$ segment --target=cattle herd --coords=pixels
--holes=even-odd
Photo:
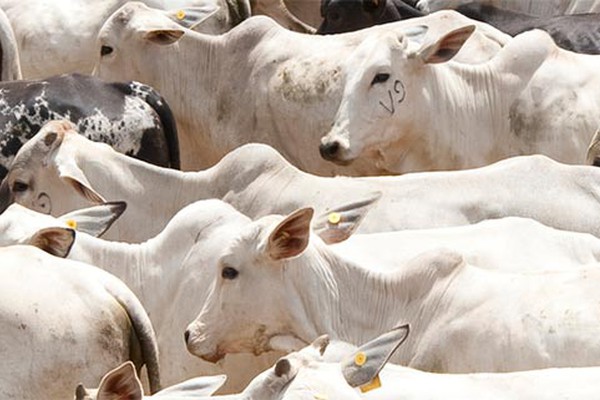
[[[135,400],[152,397],[174,400],[210,398],[268,400],[448,400],[600,400],[600,33],[600,0],[138,0],[0,0],[0,400]]]

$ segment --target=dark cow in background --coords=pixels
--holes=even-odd
[[[162,97],[152,88],[137,82],[119,83],[108,83],[95,77],[75,74],[52,77],[44,80],[0,82],[0,179],[3,179],[16,153],[24,143],[38,132],[42,125],[51,120],[65,118],[77,125],[79,131],[91,140],[107,143],[120,152],[157,165],[179,169],[180,165],[177,132],[174,118],[168,105]]]
[[[550,17],[541,17],[495,7],[478,1],[459,5],[453,9],[468,17],[487,23],[508,34],[513,36],[532,29],[541,29],[549,33],[558,45],[567,50],[587,54],[600,54],[600,14],[593,13],[583,14],[561,15]],[[366,28],[371,26],[420,16],[422,12],[407,1],[397,0],[322,0],[321,7],[321,13],[324,19],[318,33],[324,34],[344,32]]]
[[[353,31],[380,24],[416,17],[425,15],[407,1],[399,0],[321,0],[321,15],[323,20],[317,31],[320,34],[324,34],[339,33]]]
[[[559,47],[572,51],[587,54],[600,54],[600,14],[593,13],[566,15],[559,15],[551,17],[538,17],[522,13],[507,10],[476,2],[457,6],[455,10],[470,18],[485,22],[508,34],[514,36],[525,31],[533,29],[542,29],[550,34]]]

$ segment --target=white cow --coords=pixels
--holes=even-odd
[[[193,261],[212,269],[215,276],[208,298],[198,317],[188,328],[186,335],[189,351],[208,361],[216,361],[229,353],[251,352],[257,354],[269,349],[291,350],[299,348],[323,333],[354,344],[359,344],[401,323],[411,323],[412,333],[394,359],[403,365],[434,372],[499,372],[554,367],[596,366],[600,361],[600,294],[597,289],[600,270],[597,264],[572,270],[519,273],[483,269],[466,262],[460,253],[446,250],[429,251],[391,271],[381,271],[336,253],[309,231],[313,209],[305,208],[286,216],[268,216],[254,221],[232,210],[213,212],[210,239],[196,243],[197,258]]]
[[[450,60],[469,34],[471,28],[467,26],[451,33],[433,47],[400,47],[390,52],[388,43],[397,39],[391,35],[377,43],[361,46],[354,54],[354,64],[343,72],[347,77],[343,98],[331,130],[321,139],[320,152],[325,159],[345,165],[352,162],[370,162],[380,168],[381,173],[401,173],[413,171],[457,169],[479,167],[513,155],[541,153],[565,163],[582,163],[591,137],[600,124],[600,74],[600,57],[573,53],[559,48],[546,32],[529,31],[514,38],[488,62],[468,67]]]
[[[213,214],[219,215],[232,207],[215,199],[190,204],[175,215],[164,230],[155,237],[140,245],[129,245],[98,239],[79,232],[69,255],[72,259],[95,265],[108,271],[123,280],[139,298],[153,319],[161,355],[161,367],[163,382],[170,384],[195,375],[218,372],[188,354],[181,337],[188,323],[197,313],[197,305],[204,302],[213,278],[208,269],[203,268],[204,263],[194,263],[197,257],[196,242],[210,239],[215,231],[208,229],[213,222]],[[344,242],[332,246],[332,251],[380,270],[396,269],[422,251],[444,245],[465,252],[467,261],[484,268],[523,271],[574,268],[600,260],[600,240],[592,235],[554,230],[531,220],[508,218],[481,222],[472,226],[363,235],[356,235]],[[52,223],[53,217],[37,213],[14,204],[0,218],[0,244],[29,243],[33,237],[39,242],[56,233],[52,226],[61,227],[65,217]],[[334,225],[324,221],[317,229],[318,234],[327,241],[332,243],[347,239],[371,205],[358,204],[335,211],[342,221]],[[272,362],[273,357],[251,360],[253,368],[247,365],[241,368],[241,360],[228,359],[224,369],[231,377],[226,388],[230,391],[238,391],[257,373]],[[110,217],[104,216],[93,225],[92,209],[70,214],[68,221],[79,227],[82,220],[100,229]],[[120,262],[127,259],[126,269]]]
[[[559,368],[507,373],[437,374],[386,363],[406,338],[408,333],[408,326],[402,326],[384,334],[357,349],[338,363],[328,363],[318,360],[306,360],[297,367],[298,371],[282,398],[345,399],[390,400],[400,398],[404,400],[445,400],[472,399],[505,400],[530,399],[543,400],[567,400],[594,399],[598,397],[600,386],[598,379],[599,367],[577,368]],[[346,382],[352,386],[362,388],[353,393],[345,386]],[[329,351],[330,344],[325,351],[325,357]]]
[[[98,382],[106,370],[129,359],[134,359],[139,369],[144,362],[148,369],[152,392],[159,389],[159,382],[156,340],[148,316],[135,296],[120,280],[100,269],[78,262],[57,258],[31,246],[11,246],[0,248],[0,330],[0,398],[31,400],[68,398],[80,378],[90,382]],[[52,237],[46,237],[45,246],[62,247],[56,253],[66,253],[73,241],[72,231],[63,230]]]
[[[17,42],[12,27],[8,18],[2,9],[0,9],[0,48],[2,55],[0,66],[0,81],[8,81],[22,79],[22,74],[20,64],[20,59],[17,46]]]
[[[487,167],[466,171],[410,174],[398,177],[352,178],[341,177],[331,178],[318,177],[299,171],[268,146],[256,144],[246,145],[232,152],[215,166],[204,171],[189,173],[161,168],[123,156],[105,145],[92,142],[74,132],[68,123],[53,122],[48,124],[20,150],[0,190],[0,209],[4,210],[11,200],[37,211],[59,215],[106,200],[124,200],[130,207],[103,237],[139,243],[159,233],[173,215],[184,206],[199,199],[218,198],[228,202],[247,215],[253,218],[275,213],[288,213],[300,207],[312,206],[321,214],[335,207],[381,193],[381,197],[359,228],[359,232],[378,232],[404,229],[464,225],[488,219],[509,216],[529,217],[554,228],[590,233],[600,237],[600,170],[591,167],[561,165],[542,156],[520,157],[503,161]]]
[[[195,247],[197,241],[206,239],[202,233],[208,217],[205,210],[210,210],[201,201],[186,207],[176,214],[163,231],[153,238],[141,244],[127,244],[98,239],[84,233],[78,233],[68,258],[100,267],[121,279],[138,297],[152,319],[161,356],[160,361],[161,379],[164,384],[172,384],[195,376],[225,372],[231,377],[223,389],[229,392],[239,391],[257,374],[272,364],[278,355],[268,355],[258,358],[246,355],[228,360],[221,368],[210,365],[191,355],[187,351],[183,335],[187,325],[197,314],[197,305],[204,303],[212,278],[211,271],[200,264],[190,264],[186,261],[195,258]],[[61,231],[61,221],[56,221],[54,229],[48,227],[50,216],[37,222],[41,231],[31,230],[36,224],[33,213],[20,207],[12,207],[0,216],[0,227],[5,227],[8,234],[0,235],[0,241],[7,244],[18,243],[43,243]],[[70,215],[73,226],[80,226],[80,221],[95,219],[86,209]],[[20,220],[22,228],[26,227],[27,231],[17,232]],[[101,219],[96,225],[104,225]]]
[[[316,148],[321,136],[330,128],[340,101],[346,75],[345,68],[353,66],[352,54],[367,43],[381,43],[391,49],[407,42],[410,36],[424,31],[422,25],[429,27],[428,40],[434,41],[450,29],[472,22],[478,27],[464,51],[456,56],[463,62],[480,62],[491,58],[509,37],[485,24],[473,22],[457,13],[447,12],[345,34],[324,36],[305,35],[289,31],[263,17],[251,18],[226,34],[217,37],[194,32],[183,28],[156,10],[152,10],[140,3],[131,2],[112,15],[99,33],[99,45],[108,50],[96,65],[95,74],[106,80],[137,80],[156,87],[168,101],[177,119],[183,169],[196,169],[210,167],[228,152],[245,143],[258,142],[270,144],[300,169],[321,175],[343,174],[348,175],[377,174],[371,165],[362,166],[356,163],[350,167],[340,167],[321,160]],[[391,48],[387,40],[388,35],[395,37]],[[227,70],[227,79],[221,74]]]
[[[58,2],[39,0],[0,0],[0,8],[5,11],[13,25],[21,57],[23,74],[28,79],[41,78],[71,72],[90,73],[100,53],[100,48],[96,48],[95,42],[99,29],[107,18],[128,0],[62,0]],[[172,11],[162,14],[187,25],[202,22],[193,29],[208,33],[223,33],[249,16],[249,4],[247,0],[142,0],[150,7]],[[185,18],[180,9],[184,9]]]
[[[543,16],[550,16],[566,14],[572,14],[596,12],[600,12],[600,1],[596,0],[494,0],[419,0],[416,6],[425,12],[431,12],[443,9],[452,9],[464,4],[475,2],[492,5],[496,7],[529,14]]]

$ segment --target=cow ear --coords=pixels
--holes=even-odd
[[[71,249],[75,239],[75,231],[68,228],[57,228],[46,228],[38,231],[28,240],[28,244],[35,246],[48,253],[58,257],[65,258],[67,257]]]
[[[213,4],[204,4],[206,5],[195,7],[190,7],[174,10],[166,11],[167,16],[175,22],[185,28],[193,30],[199,25],[216,14],[220,10],[220,6]]]
[[[141,400],[143,397],[143,391],[141,383],[137,376],[135,369],[132,362],[128,361],[117,368],[109,372],[102,378],[98,391],[97,400]]]
[[[310,234],[310,223],[314,212],[312,208],[304,208],[296,211],[285,218],[273,231],[269,237],[267,247],[267,254],[274,260],[286,259],[300,255],[308,246]]]
[[[341,366],[343,375],[348,384],[353,387],[361,387],[362,392],[375,388],[379,382],[378,375],[388,361],[399,347],[406,339],[409,333],[409,324],[398,327],[374,339],[360,347],[349,357],[342,361]]]
[[[126,208],[126,202],[108,202],[100,205],[73,211],[58,218],[72,228],[98,238],[105,233],[122,214]]]
[[[170,45],[176,42],[184,35],[184,31],[181,29],[159,29],[155,30],[152,30],[145,32],[144,37],[147,40],[153,43],[160,45]]]
[[[416,53],[423,62],[433,64],[446,62],[453,58],[463,46],[466,41],[475,30],[475,25],[469,25],[454,30],[448,33],[432,44],[427,44],[421,47]]]
[[[94,190],[83,172],[72,157],[62,157],[57,155],[55,159],[60,179],[70,186],[79,194],[91,202],[98,204],[106,202],[104,198]]]
[[[381,196],[381,192],[375,192],[372,196],[363,200],[350,203],[346,205],[333,209],[317,218],[314,225],[313,230],[326,244],[332,244],[341,242],[349,238],[357,229],[364,218]]]

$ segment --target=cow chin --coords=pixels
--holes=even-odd
[[[216,352],[211,354],[207,354],[199,355],[200,358],[205,361],[215,364],[217,363],[225,357],[225,353],[223,353],[218,351]]]

